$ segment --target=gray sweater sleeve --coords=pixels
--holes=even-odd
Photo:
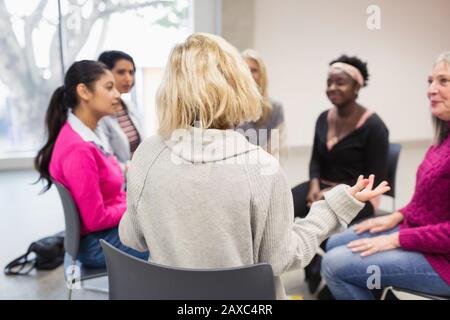
[[[294,220],[292,195],[284,173],[281,169],[272,178],[270,188],[263,186],[265,179],[255,179],[261,181],[259,190],[254,190],[261,196],[267,196],[268,201],[265,205],[261,198],[256,200],[255,210],[263,210],[255,213],[255,220],[259,219],[263,221],[256,222],[256,234],[260,231],[261,235],[255,234],[255,239],[260,239],[259,243],[255,243],[256,262],[267,262],[271,264],[275,275],[279,275],[289,269],[302,268],[309,264],[321,243],[333,233],[346,226],[359,211],[363,208],[364,204],[356,200],[347,192],[348,186],[341,185],[326,193],[325,200],[314,203],[307,218]]]
[[[138,220],[138,213],[137,209],[141,192],[143,188],[143,183],[144,179],[141,179],[140,174],[141,168],[136,166],[138,159],[134,159],[128,173],[127,205],[127,209],[120,222],[119,227],[119,237],[122,243],[127,246],[136,250],[143,252],[148,250],[145,239]]]
[[[158,139],[156,138],[149,138],[146,142],[140,145],[136,151],[132,160],[129,171],[127,175],[127,209],[120,222],[119,227],[119,238],[123,244],[133,249],[143,252],[148,250],[144,234],[141,228],[141,223],[139,220],[139,215],[138,208],[140,199],[148,176],[148,172],[153,164],[153,162],[164,148],[164,147],[161,143],[157,143]],[[151,145],[153,144],[157,146],[157,147],[151,149],[145,148],[145,145]]]

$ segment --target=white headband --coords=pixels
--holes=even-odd
[[[346,73],[353,79],[362,87],[364,86],[364,79],[360,71],[355,67],[349,64],[341,62],[335,62],[337,63],[333,63],[330,67],[330,71],[332,70],[336,70],[336,69],[344,71]]]

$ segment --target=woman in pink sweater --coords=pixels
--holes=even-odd
[[[450,51],[441,55],[436,62],[429,80],[428,96],[436,131],[435,143],[431,146],[418,170],[415,192],[409,204],[403,208],[389,215],[367,220],[344,232],[331,238],[327,244],[327,251],[322,264],[322,273],[330,290],[336,299],[373,299],[372,289],[390,286],[443,296],[450,296],[450,119]]]
[[[106,262],[98,239],[104,239],[120,249],[142,259],[148,259],[148,253],[140,253],[125,246],[119,240],[117,227],[126,209],[126,196],[123,190],[124,178],[117,159],[112,155],[96,133],[97,123],[104,116],[113,114],[116,106],[120,101],[120,96],[114,85],[114,77],[104,64],[98,62],[85,60],[73,63],[65,75],[64,85],[56,89],[52,96],[46,115],[46,125],[49,139],[39,152],[35,160],[35,166],[40,175],[39,179],[46,182],[44,192],[50,188],[53,180],[65,186],[71,194],[79,210],[81,222],[81,239],[78,260],[88,267],[104,267]]]

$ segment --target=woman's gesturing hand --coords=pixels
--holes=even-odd
[[[376,188],[372,190],[374,182],[375,177],[372,173],[367,180],[361,174],[359,177],[355,185],[349,189],[350,194],[356,199],[362,202],[365,202],[382,194],[383,194],[391,189],[386,181],[381,182]]]

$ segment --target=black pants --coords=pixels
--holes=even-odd
[[[294,203],[294,213],[296,217],[305,218],[309,212],[310,208],[307,205],[307,197],[310,187],[310,183],[311,182],[307,181],[293,188],[292,191]],[[374,212],[374,209],[371,203],[367,202],[364,207],[352,221],[351,224],[353,224],[366,219],[373,216]],[[320,189],[322,190],[330,186],[320,183]]]

